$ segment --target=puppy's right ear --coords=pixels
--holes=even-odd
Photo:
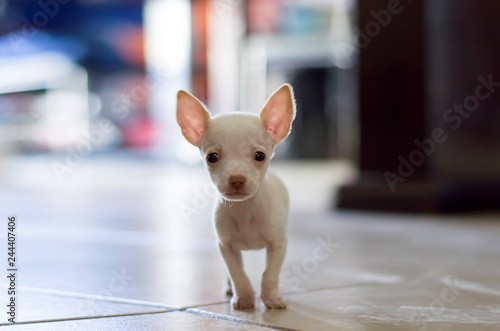
[[[206,132],[210,118],[210,114],[203,104],[195,97],[186,91],[180,90],[177,94],[177,108],[176,113],[177,121],[182,130],[182,133],[188,142],[195,146],[200,147],[202,138]]]

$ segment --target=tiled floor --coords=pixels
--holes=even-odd
[[[266,310],[261,304],[254,310],[234,311],[229,305],[223,291],[226,280],[223,265],[217,251],[210,221],[212,192],[206,175],[202,169],[181,167],[141,161],[126,162],[118,159],[88,159],[58,180],[53,168],[53,159],[37,158],[13,159],[4,171],[0,184],[0,218],[15,213],[18,218],[17,253],[19,265],[17,323],[12,329],[29,330],[301,330],[500,330],[500,215],[410,216],[331,211],[329,207],[334,197],[333,186],[353,176],[347,166],[335,163],[321,164],[276,164],[276,168],[291,189],[292,204],[289,231],[289,248],[282,274],[281,284],[289,302],[288,310]],[[264,264],[262,251],[245,254],[246,268],[257,290]],[[0,222],[0,256],[6,256],[5,240],[6,220]],[[7,296],[6,282],[3,276],[0,287],[0,306],[5,307]],[[0,323],[7,325],[6,312],[0,312]],[[6,269],[6,258],[1,258],[0,267]]]

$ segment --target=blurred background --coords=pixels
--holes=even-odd
[[[119,330],[140,328],[124,324],[130,311],[142,313],[175,306],[183,311],[141,316],[151,320],[173,316],[196,317],[183,308],[199,308],[202,312],[220,308],[212,323],[256,320],[242,328],[275,325],[282,329],[402,329],[408,323],[434,320],[434,329],[498,330],[500,165],[500,0],[4,0],[0,0],[0,239],[6,239],[6,216],[17,215],[19,271],[19,322],[69,319],[86,324],[78,319],[113,315],[118,327],[104,327],[110,319],[98,319],[93,329]],[[211,223],[212,203],[216,196],[197,149],[184,141],[175,119],[176,92],[187,89],[204,102],[213,114],[235,111],[259,112],[268,95],[286,81],[293,85],[298,108],[291,135],[278,147],[272,164],[290,191],[289,244],[282,275],[294,274],[297,267],[305,266],[297,286],[281,281],[292,303],[287,312],[232,313],[223,290],[227,281]],[[258,289],[265,259],[262,251],[244,254],[250,279]],[[324,241],[336,243],[328,261],[315,255]],[[449,299],[449,286],[460,288],[460,298]],[[121,287],[116,286],[116,275],[128,275]],[[39,329],[57,329],[46,322]],[[461,328],[452,326],[461,321],[468,324]],[[165,329],[164,320],[155,327]]]
[[[232,111],[258,112],[267,96],[282,83],[289,82],[295,87],[298,111],[292,135],[277,151],[277,160],[339,162],[347,169],[335,205],[344,208],[414,211],[442,211],[497,207],[500,175],[499,94],[494,94],[495,80],[500,82],[500,70],[496,61],[500,39],[495,18],[490,16],[498,7],[495,1],[485,1],[472,9],[470,1],[432,1],[274,0],[76,0],[16,1],[0,0],[0,137],[2,164],[20,157],[29,165],[30,160],[50,160],[50,175],[61,182],[89,159],[110,158],[126,163],[135,160],[192,166],[200,163],[198,152],[183,140],[175,120],[175,95],[178,89],[186,89],[200,98],[214,114]],[[437,127],[447,139],[426,151],[418,143],[430,138]],[[467,99],[484,80],[490,81],[487,99]],[[473,111],[454,109],[454,103]]]
[[[323,159],[351,153],[356,135],[354,128],[354,104],[355,86],[352,75],[353,58],[337,52],[340,41],[352,42],[352,1],[242,1],[238,0],[196,1],[172,0],[124,1],[102,0],[46,1],[39,2],[1,0],[0,5],[0,94],[2,143],[17,153],[65,153],[86,139],[94,137],[91,153],[127,153],[166,160],[193,163],[200,158],[180,140],[174,114],[176,90],[189,90],[207,104],[214,114],[238,110],[258,112],[268,95],[283,82],[291,82],[295,87],[299,104],[299,116],[286,155],[290,157]],[[106,132],[99,126],[106,122]]]

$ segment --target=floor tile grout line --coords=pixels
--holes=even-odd
[[[27,290],[35,293],[52,295],[62,297],[84,299],[89,299],[106,302],[126,304],[160,308],[169,311],[175,311],[182,312],[191,309],[199,309],[202,307],[224,304],[229,304],[228,300],[206,303],[184,306],[174,306],[157,302],[116,297],[102,297],[98,295],[76,292],[41,288],[26,286],[20,286],[19,290]],[[1,284],[0,288],[5,287],[5,285]]]
[[[190,309],[198,309],[202,307],[217,305],[225,304],[229,304],[229,302],[227,299],[226,301],[222,301],[209,303],[199,304],[184,306],[183,306],[177,309],[180,311],[184,311]]]
[[[168,309],[174,311],[180,311],[195,308],[229,303],[229,300],[183,306],[175,306],[153,301],[142,300],[116,297],[102,297],[98,295],[70,291],[49,289],[26,286],[20,286],[19,290],[27,290],[35,293],[46,294],[62,297],[85,299],[92,299],[98,301],[127,304],[147,306]],[[0,288],[6,288],[5,284],[0,284]]]
[[[194,310],[192,308],[185,310],[181,310],[184,312],[195,315],[213,318],[215,319],[229,321],[241,324],[250,325],[269,328],[277,330],[288,331],[299,331],[301,330],[287,328],[265,323],[263,323],[247,320],[240,318],[228,315],[199,310],[200,309]]]
[[[100,315],[80,317],[56,319],[33,321],[26,321],[13,323],[0,323],[0,327],[19,325],[32,325],[50,323],[55,323],[79,321],[100,319],[139,316],[159,314],[172,313],[177,312],[190,314],[210,318],[232,322],[239,324],[249,325],[268,328],[276,330],[289,331],[299,331],[301,330],[287,328],[265,323],[256,322],[243,319],[228,315],[221,314],[198,310],[193,310],[193,308],[186,309],[157,311],[151,312],[143,312],[122,314]]]
[[[154,307],[172,310],[179,310],[183,308],[181,308],[157,302],[141,300],[124,298],[116,297],[105,297],[94,294],[81,293],[77,292],[58,290],[46,289],[34,287],[25,286],[21,286],[17,289],[20,291],[23,290],[27,290],[35,293],[46,294],[57,296],[84,299],[106,302],[145,306]]]
[[[53,295],[62,297],[66,297],[84,299],[88,299],[97,301],[136,305],[147,306],[161,308],[176,311],[182,311],[190,309],[197,309],[201,307],[210,306],[228,303],[228,300],[184,306],[175,306],[153,301],[142,300],[116,297],[104,297],[99,295],[70,291],[49,289],[26,286],[20,286],[19,290],[27,290],[36,293]],[[335,289],[339,289],[356,285],[368,285],[375,284],[371,282],[369,283],[351,284],[345,285],[321,287],[320,288],[304,289],[296,291],[284,292],[284,294],[289,295],[299,294],[308,292],[312,292]],[[2,284],[0,288],[4,288],[6,286]]]
[[[98,295],[67,291],[47,289],[27,286],[23,286],[19,288],[36,293],[46,294],[66,297],[95,300],[99,301],[117,303],[160,308],[162,311],[132,313],[92,316],[88,316],[68,318],[34,321],[19,322],[15,324],[31,324],[57,322],[70,321],[105,318],[109,318],[146,315],[151,314],[158,314],[172,312],[181,312],[223,320],[231,321],[237,323],[265,327],[277,330],[290,331],[297,331],[297,329],[292,329],[269,324],[252,321],[247,320],[229,315],[215,313],[203,310],[202,307],[225,304],[229,301],[224,301],[207,304],[185,306],[183,307],[176,307],[161,303],[156,302],[114,297],[102,297]],[[353,285],[338,286],[309,289],[305,289],[300,291],[288,292],[285,294],[301,293],[348,287]],[[13,324],[0,324],[0,326],[8,326]]]
[[[103,315],[87,316],[67,318],[30,321],[25,321],[13,323],[0,323],[0,327],[8,326],[21,325],[32,325],[48,323],[68,322],[75,321],[88,320],[110,318],[124,317],[135,316],[141,316],[146,315],[161,314],[175,312],[181,312],[178,310],[163,310],[165,311],[143,312],[131,313],[117,314]]]

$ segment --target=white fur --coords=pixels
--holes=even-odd
[[[275,145],[283,140],[289,134],[295,114],[295,105],[291,85],[285,84],[274,92],[263,107],[260,116],[246,113],[232,113],[211,117],[201,102],[186,91],[178,91],[177,120],[186,139],[192,144],[199,147],[212,180],[220,194],[214,210],[214,222],[221,254],[225,262],[233,289],[227,292],[233,294],[231,302],[235,309],[254,308],[255,294],[243,267],[241,251],[266,248],[267,261],[261,284],[261,297],[267,308],[286,308],[286,302],[279,290],[279,274],[285,257],[287,244],[286,229],[289,202],[287,190],[282,181],[272,172],[268,170],[270,160],[274,152]],[[256,152],[264,153],[266,158],[262,161],[253,159]],[[209,155],[215,153],[220,157],[215,163],[208,162]]]

